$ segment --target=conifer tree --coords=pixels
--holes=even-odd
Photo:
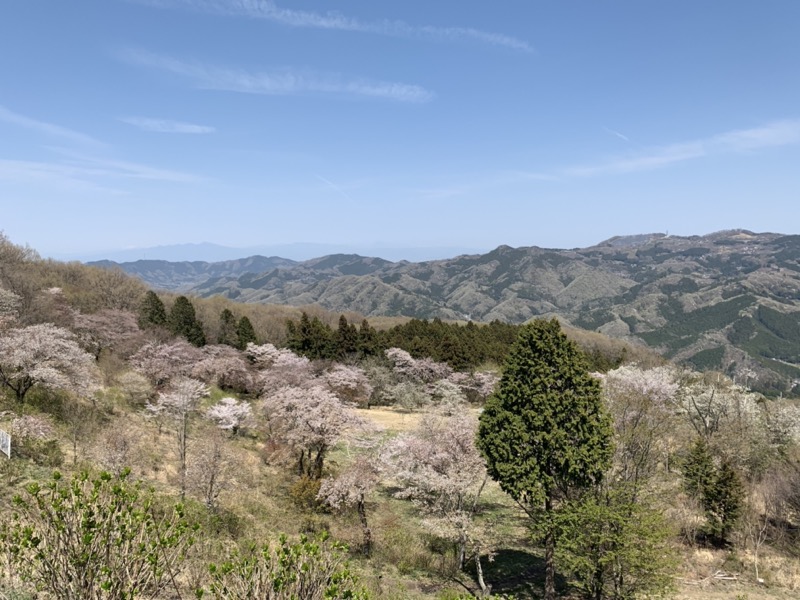
[[[358,329],[353,325],[349,324],[345,316],[340,314],[340,316],[337,330],[334,335],[334,342],[336,353],[338,358],[344,358],[357,352],[358,348]]]
[[[191,302],[184,296],[179,296],[175,301],[169,315],[168,324],[171,331],[176,335],[182,336],[193,345],[200,347],[206,344],[205,335],[201,323],[197,320],[195,310]]]
[[[367,319],[363,319],[358,330],[358,337],[357,344],[358,352],[361,357],[376,356],[380,354],[381,350],[377,332],[369,323]]]
[[[237,329],[237,325],[235,317],[229,309],[225,308],[220,314],[219,332],[217,338],[217,343],[237,347],[238,343]]]
[[[613,450],[611,422],[603,407],[599,382],[589,374],[582,353],[563,333],[557,320],[537,320],[523,326],[505,364],[503,374],[496,393],[488,400],[481,416],[477,442],[486,459],[489,475],[537,521],[545,541],[545,600],[555,599],[555,531],[554,516],[560,501],[570,491],[586,489],[598,483],[609,466]]]
[[[236,347],[242,351],[246,348],[248,343],[257,344],[257,339],[253,325],[247,316],[242,316],[238,322],[236,328],[237,342]]]
[[[312,318],[304,311],[298,324],[291,320],[287,321],[287,335],[286,346],[294,352],[313,360],[320,359],[330,359],[334,358],[333,332],[330,326],[324,323],[316,316]]]
[[[138,315],[138,324],[141,329],[144,329],[155,326],[165,326],[167,323],[167,317],[165,307],[162,301],[154,291],[149,290],[145,295],[139,308]]]

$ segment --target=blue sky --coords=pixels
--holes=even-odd
[[[732,228],[800,234],[800,2],[793,0],[662,1],[406,0],[398,3],[361,0],[6,0],[0,10],[0,228],[12,240],[53,256],[203,241],[238,247],[308,242],[336,244],[360,251],[378,246],[492,248],[500,244],[567,248],[591,245],[614,235],[654,232],[691,235]]]

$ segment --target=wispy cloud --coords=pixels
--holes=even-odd
[[[454,41],[469,40],[508,48],[532,54],[535,49],[527,42],[508,35],[464,27],[414,26],[403,21],[393,20],[365,21],[354,17],[350,17],[334,11],[323,12],[296,10],[279,7],[274,1],[268,0],[129,0],[137,3],[160,8],[182,8],[214,14],[267,20],[294,27],[312,28],[367,33],[397,37],[430,39],[440,41]]]
[[[630,142],[630,138],[616,130],[607,127],[603,127],[604,131],[626,142]]]
[[[79,144],[95,146],[103,146],[104,144],[91,136],[51,123],[34,119],[12,111],[4,106],[0,105],[0,121],[4,122],[40,133],[49,136],[63,138]]]
[[[348,200],[351,201],[353,200],[351,196],[345,192],[342,188],[328,179],[314,173],[314,177],[341,195]]]
[[[210,134],[217,130],[213,127],[172,120],[141,117],[122,117],[119,120],[149,132],[168,133],[191,134]]]
[[[615,158],[606,162],[593,165],[574,166],[560,170],[559,174],[568,177],[587,177],[611,174],[620,174],[661,168],[674,164],[716,155],[747,152],[772,147],[800,144],[800,119],[788,119],[771,122],[759,127],[731,131],[705,138],[647,149],[639,153]]]
[[[0,182],[4,181],[22,183],[26,185],[46,185],[62,190],[70,190],[82,192],[96,192],[115,195],[122,195],[126,193],[118,189],[101,185],[93,181],[96,174],[79,167],[52,162],[0,159]]]
[[[272,95],[288,95],[312,93],[361,96],[405,102],[421,103],[433,100],[433,93],[419,86],[393,82],[374,81],[359,79],[346,79],[337,74],[308,72],[288,69],[283,69],[270,72],[255,72],[239,69],[185,61],[141,50],[127,50],[120,54],[121,59],[133,65],[166,71],[190,79],[197,88],[245,93]]]
[[[124,190],[124,180],[143,180],[167,183],[181,183],[188,184],[205,182],[207,179],[187,173],[159,168],[134,162],[108,159],[82,155],[63,148],[49,148],[64,157],[60,160],[42,161],[0,159],[0,181],[45,185],[63,190],[86,191],[117,195],[128,194]]]
[[[89,176],[119,179],[133,179],[175,183],[201,183],[207,181],[206,178],[189,173],[152,166],[136,162],[99,157],[77,153],[67,149],[59,148],[49,148],[64,157],[64,165],[74,168],[80,173]]]

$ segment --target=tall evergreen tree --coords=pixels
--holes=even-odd
[[[201,323],[197,320],[195,310],[191,302],[184,296],[179,296],[173,305],[168,318],[168,324],[170,329],[174,334],[182,336],[193,345],[200,347],[206,344],[205,335]]]
[[[603,407],[599,382],[588,373],[583,355],[563,333],[557,320],[537,320],[523,326],[505,364],[503,374],[496,393],[488,400],[481,415],[477,442],[486,459],[489,475],[537,521],[545,541],[545,600],[555,599],[555,529],[554,516],[560,502],[569,491],[588,488],[600,481],[610,462],[613,450],[611,421]]]
[[[145,295],[139,308],[138,315],[138,324],[141,329],[144,329],[155,326],[165,326],[167,323],[167,317],[165,307],[162,301],[154,291],[149,290]]]
[[[229,309],[225,308],[220,312],[219,327],[219,332],[217,338],[217,343],[235,347],[238,345],[237,326],[236,320],[234,315]]]
[[[369,323],[367,319],[362,319],[358,333],[357,347],[360,357],[375,356],[381,353],[381,348],[377,332]]]
[[[247,316],[242,316],[238,322],[236,328],[237,342],[236,347],[241,350],[245,349],[248,343],[257,343],[257,337],[253,325]]]
[[[286,346],[294,352],[313,360],[320,359],[330,359],[335,358],[333,339],[333,332],[330,326],[324,323],[317,317],[310,318],[304,311],[298,324],[291,320],[287,321],[287,335]]]
[[[334,342],[337,358],[341,359],[354,354],[358,351],[358,329],[353,325],[349,324],[345,316],[340,314],[337,330],[334,335]]]

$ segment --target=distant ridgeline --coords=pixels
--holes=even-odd
[[[617,237],[588,248],[567,250],[499,247],[489,253],[421,263],[395,262],[355,255],[333,255],[298,263],[282,259],[258,257],[217,263],[172,263],[164,261],[140,261],[118,265],[154,287],[206,297],[220,295],[239,301],[300,306],[314,303],[335,311],[355,311],[368,316],[405,316],[426,319],[520,322],[539,316],[558,316],[574,326],[648,344],[670,358],[688,363],[699,369],[720,369],[757,390],[772,394],[789,393],[800,380],[800,236],[732,230],[703,236],[679,237],[657,234]]]

